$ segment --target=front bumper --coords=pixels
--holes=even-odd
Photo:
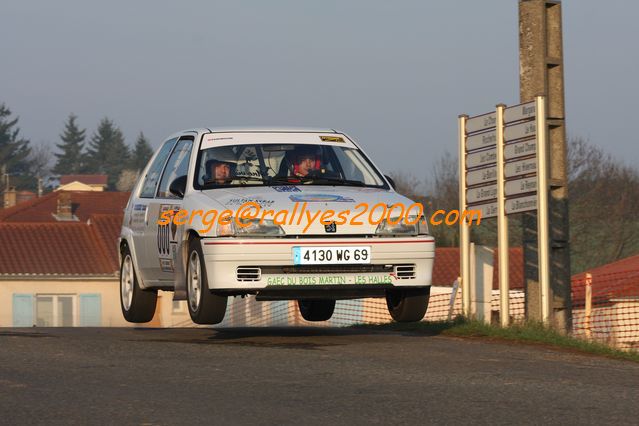
[[[286,238],[268,239],[202,238],[202,247],[206,265],[208,282],[210,290],[236,292],[256,290],[289,288],[310,289],[314,287],[318,289],[361,288],[418,287],[430,286],[431,282],[435,250],[434,238],[427,236],[401,238],[308,238],[290,239]],[[294,246],[371,246],[371,264],[347,265],[295,266],[293,260],[293,250]]]

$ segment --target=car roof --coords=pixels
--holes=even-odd
[[[175,133],[167,138],[170,139],[188,133],[240,133],[244,132],[251,133],[255,132],[256,133],[264,132],[273,133],[341,133],[334,129],[324,128],[301,127],[279,126],[268,126],[260,127],[246,126],[224,127],[220,127],[210,126],[212,127],[186,129]]]

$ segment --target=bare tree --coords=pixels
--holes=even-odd
[[[580,138],[572,138],[569,142],[568,159],[570,214],[571,262],[575,273],[639,253],[639,172],[637,168],[625,164],[604,151]],[[398,192],[424,204],[428,216],[438,210],[448,211],[458,208],[459,193],[458,168],[457,157],[446,152],[433,166],[431,177],[423,182],[413,177],[399,174],[395,176]],[[471,227],[471,241],[494,247],[497,243],[497,228],[495,219],[482,219],[481,225]],[[438,246],[459,246],[459,227],[443,225],[431,226],[431,233],[435,236]],[[509,243],[511,247],[522,246],[521,215],[510,215],[509,220]]]
[[[573,271],[578,272],[626,257],[639,252],[639,223],[637,219],[637,212],[639,208],[639,173],[636,169],[616,160],[600,148],[590,144],[580,138],[575,138],[570,141],[568,154],[569,162],[570,230]]]
[[[401,194],[413,200],[418,201],[426,197],[425,181],[419,179],[412,174],[400,173],[392,173],[391,176],[394,182],[396,191]]]
[[[53,162],[53,155],[50,146],[41,141],[39,144],[32,146],[28,158],[30,166],[30,173],[35,179],[34,186],[37,188],[39,195],[47,185],[44,179],[50,176]]]
[[[116,190],[123,192],[127,192],[132,190],[138,178],[138,174],[135,170],[125,169],[120,174],[118,180],[116,184]]]

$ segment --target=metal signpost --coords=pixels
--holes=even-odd
[[[509,107],[499,104],[496,111],[472,117],[461,115],[459,119],[460,185],[460,210],[468,209],[481,211],[483,219],[496,217],[498,224],[498,247],[500,306],[500,325],[505,326],[509,325],[508,215],[537,210],[539,217],[538,225],[539,247],[538,258],[542,305],[542,321],[548,324],[550,317],[548,199],[547,157],[546,136],[547,131],[545,97],[537,96],[535,101]],[[460,271],[463,301],[463,311],[466,316],[470,313],[470,250],[469,227],[467,223],[460,223]]]

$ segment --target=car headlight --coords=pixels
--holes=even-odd
[[[239,226],[233,218],[230,219],[228,223],[220,224],[218,222],[216,235],[219,237],[235,236],[239,237],[243,236],[250,237],[274,237],[284,235],[285,233],[279,225],[275,224],[273,220],[269,220],[249,219],[245,220],[241,219],[237,220],[244,226]]]
[[[397,217],[383,220],[377,227],[376,232],[377,235],[398,235],[402,236],[409,235],[428,235],[428,226],[423,216],[419,217],[415,216],[409,216],[405,218]]]

